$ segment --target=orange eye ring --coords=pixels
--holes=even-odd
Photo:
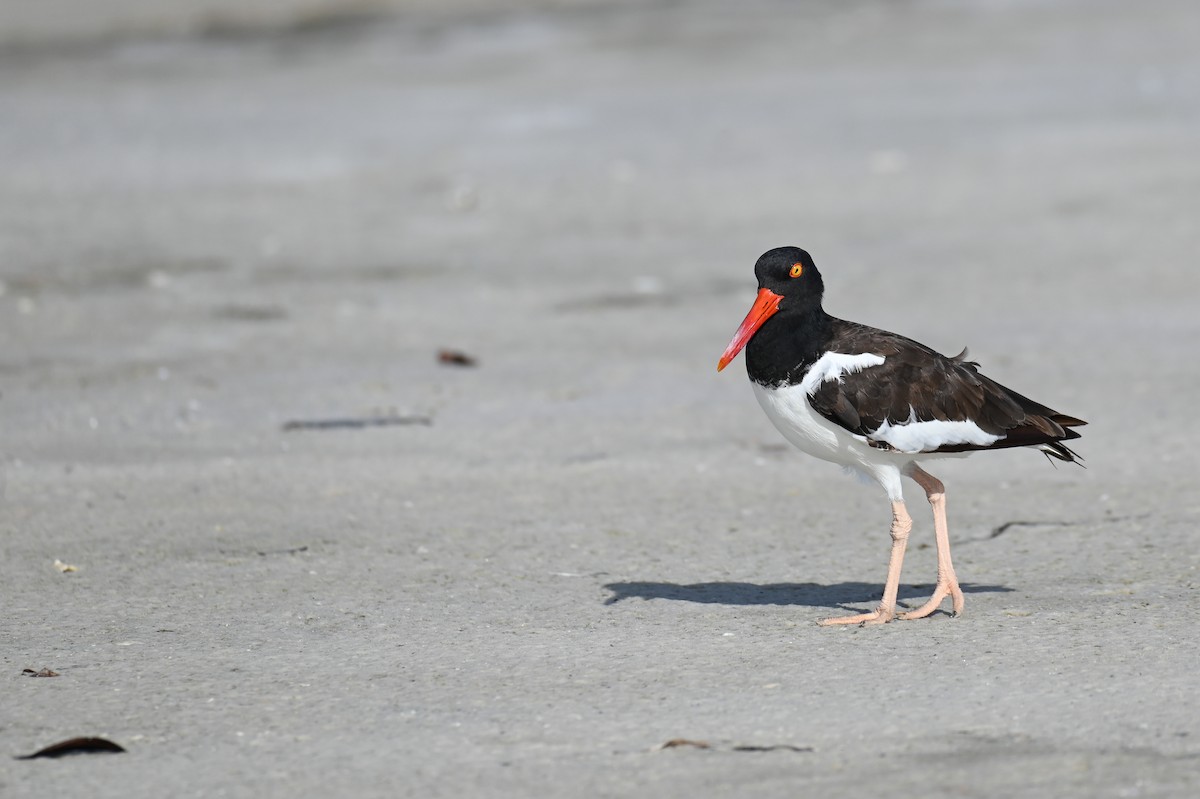
[[[789,273],[791,278],[795,278],[800,277],[803,271],[803,265],[800,263],[796,263],[792,265]]]

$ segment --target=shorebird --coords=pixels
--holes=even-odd
[[[773,424],[787,440],[805,452],[878,482],[892,503],[891,552],[882,601],[873,612],[821,620],[822,625],[886,623],[895,619],[919,619],[930,615],[950,596],[955,617],[962,612],[964,600],[951,559],[943,483],[920,467],[924,461],[1010,447],[1033,447],[1058,460],[1075,463],[1080,457],[1063,442],[1081,437],[1072,429],[1087,422],[1050,409],[981,375],[978,364],[967,359],[967,350],[951,358],[906,337],[828,315],[822,308],[823,282],[810,253],[795,247],[782,247],[765,252],[754,265],[759,288],[757,298],[717,365],[720,372],[745,347],[745,362],[755,396]],[[918,609],[896,614],[896,601],[903,558],[912,523],[902,496],[902,477],[911,477],[924,491],[933,511],[938,579],[932,597]]]

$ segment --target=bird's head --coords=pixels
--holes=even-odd
[[[799,311],[811,308],[820,308],[823,291],[823,282],[812,258],[807,251],[796,247],[780,247],[764,253],[756,262],[755,271],[759,289],[756,301],[739,327],[718,363],[718,372],[733,360],[765,322],[777,313]]]

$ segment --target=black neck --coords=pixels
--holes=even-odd
[[[833,319],[818,306],[794,310],[782,310],[766,321],[749,341],[745,349],[746,370],[751,380],[762,385],[794,384],[800,382],[805,372],[827,349],[833,333],[832,329]]]

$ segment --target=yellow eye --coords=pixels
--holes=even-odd
[[[803,265],[800,263],[796,263],[792,265],[789,273],[792,278],[795,278],[801,276],[803,269]]]

